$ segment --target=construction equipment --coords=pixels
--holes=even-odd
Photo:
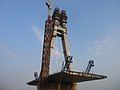
[[[35,80],[39,79],[38,78],[38,74],[39,73],[35,72],[34,73]]]
[[[52,1],[51,0],[47,0],[46,3],[48,10],[48,19],[52,20],[51,19],[51,13],[52,5]]]
[[[90,60],[88,63],[88,65],[85,72],[88,73],[89,73],[92,67],[94,67],[94,60]]]
[[[102,75],[92,74],[84,72],[80,72],[72,71],[70,67],[70,66],[73,61],[73,56],[71,55],[69,46],[67,36],[68,36],[67,21],[68,16],[67,15],[65,10],[60,10],[59,8],[55,8],[55,9],[52,15],[51,12],[51,7],[50,3],[47,2],[46,4],[48,8],[48,17],[45,23],[44,39],[43,46],[42,61],[41,70],[40,74],[38,78],[36,77],[35,80],[31,81],[26,84],[30,85],[37,86],[37,90],[76,90],[76,87],[78,82],[82,82],[86,81],[102,79],[107,78],[107,77]],[[63,52],[65,61],[65,63],[62,70],[61,71],[50,75],[49,73],[50,69],[50,64],[51,48],[54,48],[53,44],[56,37],[62,38],[61,39],[62,44],[63,48]],[[89,72],[91,67],[91,66],[89,66],[87,72]],[[89,64],[91,65],[91,63]],[[36,76],[38,75],[34,75]]]

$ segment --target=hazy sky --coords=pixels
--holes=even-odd
[[[78,85],[78,90],[120,90],[120,72],[119,68],[120,64],[120,0],[54,0],[54,7],[59,7],[66,10],[68,15],[68,24],[69,40],[71,52],[74,57],[74,62],[72,66],[74,70],[84,71],[86,67],[89,60],[94,58],[95,62],[95,67],[93,68],[93,72],[99,74],[106,75],[109,77],[104,80],[94,81],[82,83]],[[0,88],[6,88],[4,89],[11,88],[17,90],[32,90],[36,89],[25,84],[34,79],[33,74],[36,70],[39,74],[40,71],[42,47],[44,28],[44,24],[47,17],[47,9],[45,5],[45,0],[0,0]],[[59,40],[55,42],[56,49],[52,50],[51,65],[51,69],[52,69],[51,73],[57,72],[61,67],[63,59],[62,50],[60,39],[56,39]]]

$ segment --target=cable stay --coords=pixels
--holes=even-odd
[[[75,47],[75,45],[71,42],[75,40],[72,40],[70,36],[68,34],[68,39],[70,47],[73,48],[74,52],[75,52],[74,55],[74,61],[76,61],[80,60],[78,59],[79,55],[78,52],[79,52]],[[78,63],[79,62],[77,62],[77,63]],[[74,66],[74,65],[73,64],[73,66]]]

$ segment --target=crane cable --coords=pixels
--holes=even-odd
[[[57,62],[56,61],[57,65],[57,70],[58,72],[60,70],[60,66],[59,68],[60,64],[60,60],[63,54],[63,52],[61,51],[62,50],[57,47],[58,46],[60,45],[60,42],[55,42],[53,47],[52,50],[53,51],[52,54],[54,55]],[[57,41],[56,39],[55,41]],[[61,47],[60,46],[60,48],[61,48]]]
[[[78,57],[79,56],[78,51],[75,47],[75,45],[71,42],[73,41],[68,34],[68,39],[69,45],[72,49],[73,47],[73,49],[75,53],[74,52],[74,57],[72,57],[76,60],[79,60]],[[73,60],[73,62],[74,62],[74,61]]]

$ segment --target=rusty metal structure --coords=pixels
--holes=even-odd
[[[67,37],[68,33],[67,25],[67,15],[65,10],[60,10],[59,8],[55,8],[55,9],[52,15],[51,14],[51,8],[50,3],[47,2],[46,4],[48,7],[48,17],[45,23],[44,40],[43,45],[42,62],[40,75],[38,76],[37,76],[36,72],[34,76],[36,76],[35,80],[31,81],[26,84],[30,85],[37,86],[37,90],[76,90],[77,84],[78,83],[88,81],[102,79],[104,79],[108,77],[106,76],[94,74],[92,74],[88,72],[79,72],[73,71],[70,69],[70,65],[72,62],[72,57],[69,50]],[[51,48],[53,48],[53,44],[54,40],[56,37],[60,37],[62,42],[64,58],[65,59],[65,63],[63,68],[62,71],[50,75],[49,73],[50,69],[50,64]]]

